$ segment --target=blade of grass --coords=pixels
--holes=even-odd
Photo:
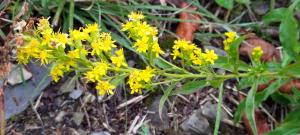
[[[74,0],[70,0],[69,9],[69,17],[68,21],[69,25],[68,24],[69,28],[69,29],[73,29],[73,25],[74,21],[73,19],[74,15],[74,11],[75,5]]]
[[[161,98],[159,102],[159,111],[158,109],[159,114],[159,118],[162,120],[163,120],[162,117],[162,113],[163,107],[168,98],[171,93],[171,92],[177,83],[178,82],[173,82],[164,92],[163,90],[164,94]]]
[[[63,0],[62,2],[61,0],[57,9],[54,17],[52,23],[53,26],[57,26],[58,24],[59,18],[60,20],[62,10],[64,9],[65,1]]]
[[[221,85],[219,87],[219,93],[218,100],[219,100],[217,108],[217,113],[214,129],[214,135],[218,135],[219,128],[220,126],[221,117],[222,107],[221,109],[223,98],[223,93],[224,89],[223,87],[223,83],[221,83]]]
[[[255,105],[255,95],[257,87],[257,80],[252,86],[247,96],[245,105],[246,109],[245,107],[245,113],[246,115],[252,130],[252,131],[254,135],[258,135],[255,119],[254,113]]]

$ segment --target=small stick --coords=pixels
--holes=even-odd
[[[118,109],[120,109],[124,107],[133,103],[136,103],[142,100],[148,96],[149,96],[148,93],[147,95],[143,96],[145,95],[141,95],[133,98],[125,102],[118,105],[117,108]]]
[[[177,94],[178,97],[182,99],[188,103],[190,103],[190,102],[187,98],[180,94]]]
[[[147,115],[144,115],[141,121],[137,124],[136,125],[133,129],[133,133],[136,134],[138,129],[142,126]]]
[[[130,126],[128,132],[126,133],[131,134],[132,131],[140,118],[140,117],[141,116],[137,115]]]
[[[83,110],[84,114],[85,114],[88,125],[89,129],[91,129],[91,124],[89,118],[90,120],[90,118],[86,110],[85,106],[84,106],[82,101],[80,97],[80,102],[82,106],[81,107]]]
[[[232,114],[230,109],[226,107],[222,104],[223,105],[221,105],[223,109],[227,112],[230,117],[233,117],[233,114]],[[216,102],[220,102],[219,101],[213,94],[209,94],[209,96],[211,96]]]

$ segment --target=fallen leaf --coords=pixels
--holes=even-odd
[[[191,22],[180,22],[176,30],[176,33],[180,39],[184,39],[188,41],[192,41],[194,37],[194,33],[197,29],[199,25],[199,23]],[[199,21],[200,19],[199,15],[197,15],[185,12],[181,12],[179,16],[180,19],[183,20],[192,20]],[[182,8],[187,8],[187,10],[192,10],[194,11],[198,9],[195,7],[186,7],[190,4],[185,3],[187,2],[182,2],[180,6]]]
[[[267,62],[271,62],[273,60],[280,61],[280,54],[279,50],[276,49],[273,45],[257,36],[253,33],[251,33],[246,35],[246,43],[242,43],[240,48],[239,49],[240,55],[247,57],[251,56],[251,55],[253,48],[260,46],[264,52],[261,58],[261,60]]]
[[[281,86],[279,90],[284,93],[290,93],[292,90],[292,88],[296,88],[296,89],[300,90],[300,80],[296,79],[293,80],[287,83],[282,86]]]
[[[251,33],[246,35],[246,43],[242,43],[241,47],[239,49],[240,55],[250,58],[249,57],[251,54],[254,47],[260,46],[264,52],[261,58],[261,61],[268,62],[270,62],[274,60],[279,61],[280,61],[280,52],[272,45],[268,42],[258,37],[253,33]],[[290,93],[293,87],[300,89],[300,80],[296,80],[296,79],[289,82],[280,87],[280,92],[286,93]],[[257,90],[260,91],[261,91],[268,87],[274,80],[271,80],[270,82],[263,84],[259,85]]]
[[[267,120],[263,113],[260,109],[255,109],[255,121],[257,129],[258,135],[263,135],[263,134],[268,132],[270,130],[269,126],[267,122]],[[253,133],[248,119],[245,114],[243,114],[242,119],[243,122],[247,131],[250,135],[253,135]],[[241,102],[244,98],[245,97],[241,94],[239,94],[239,99]]]

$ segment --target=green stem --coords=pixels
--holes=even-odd
[[[214,131],[214,135],[218,135],[219,126],[220,126],[221,117],[222,107],[221,109],[223,98],[223,93],[224,89],[223,87],[223,83],[222,83],[219,88],[219,94],[218,98],[219,102],[218,100],[217,113],[216,118]]]
[[[202,74],[177,74],[163,73],[162,75],[169,77],[182,78],[205,78],[209,76],[210,75]],[[243,73],[239,74],[235,74],[219,75],[212,75],[211,78],[222,78],[226,79],[233,78],[244,77],[252,75],[253,74],[247,73]],[[263,73],[257,74],[257,76],[271,76],[278,75],[278,73],[276,72],[267,72]]]

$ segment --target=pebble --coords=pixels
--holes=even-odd
[[[27,70],[22,66],[18,66],[14,64],[12,64],[12,69],[13,69],[8,76],[7,80],[9,84],[13,86],[14,85],[19,84],[23,82],[21,73],[24,72],[23,73],[24,81],[28,80],[32,77],[32,73]],[[22,72],[21,71],[22,69]]]

